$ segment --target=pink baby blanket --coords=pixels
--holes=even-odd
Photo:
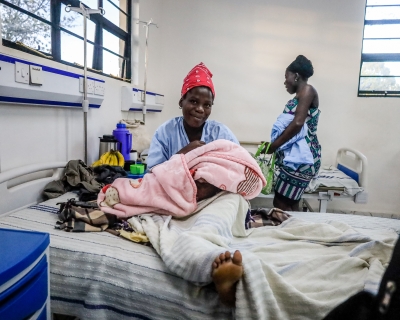
[[[176,154],[167,161],[152,168],[151,172],[144,175],[142,179],[134,179],[120,178],[115,180],[112,184],[105,187],[99,193],[97,202],[103,212],[114,214],[122,218],[126,218],[136,215],[150,212],[181,217],[191,214],[197,207],[196,197],[197,189],[194,181],[201,178],[223,190],[240,194],[247,199],[251,199],[257,196],[266,182],[264,177],[257,163],[245,148],[227,140],[217,140],[195,149],[185,154]]]

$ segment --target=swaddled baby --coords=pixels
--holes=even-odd
[[[201,179],[195,180],[196,188],[197,186],[196,201],[198,202],[205,199],[212,197],[222,190],[213,185],[209,183],[204,179],[200,178]]]

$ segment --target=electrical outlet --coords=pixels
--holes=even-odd
[[[87,92],[91,94],[94,94],[94,89],[95,81],[90,79],[87,79]]]
[[[43,85],[43,73],[42,68],[41,66],[31,65],[29,66],[30,78],[30,84],[32,85],[36,85],[40,86]]]
[[[29,65],[27,64],[21,63],[16,61],[15,64],[15,80],[16,82],[29,84]]]
[[[95,81],[90,79],[87,79],[87,93],[90,94],[94,94],[95,85]],[[85,78],[81,77],[79,79],[79,90],[82,94],[84,92],[83,83]]]
[[[105,92],[105,83],[103,82],[95,81],[94,84],[94,94],[104,96]]]
[[[133,99],[135,101],[140,101],[140,93],[137,91],[132,91]]]

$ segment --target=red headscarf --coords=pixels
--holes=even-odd
[[[214,87],[213,83],[211,79],[212,78],[212,74],[208,68],[201,62],[201,63],[197,65],[188,73],[183,82],[183,84],[181,92],[181,96],[185,95],[189,90],[195,87],[201,86],[205,86],[209,88],[212,92],[214,98],[215,98],[215,94]]]

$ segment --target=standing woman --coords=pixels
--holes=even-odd
[[[299,55],[287,68],[285,74],[285,80],[284,84],[289,94],[295,94],[294,98],[288,101],[283,112],[285,114],[292,114],[294,118],[282,133],[272,142],[268,153],[276,152],[276,164],[279,169],[279,174],[275,186],[274,206],[286,211],[299,211],[299,202],[304,192],[312,178],[318,173],[320,167],[321,147],[316,134],[319,116],[320,115],[318,94],[315,88],[308,83],[308,78],[312,76],[314,72],[311,61],[302,55]],[[305,139],[311,152],[314,162],[313,164],[300,164],[296,170],[284,164],[284,152],[279,148],[302,131],[305,122],[308,128],[305,135]]]
[[[179,108],[182,109],[182,116],[171,119],[160,126],[156,131],[152,139],[147,160],[147,165],[149,169],[170,159],[172,155],[179,153],[185,154],[190,151],[205,144],[218,139],[225,139],[233,142],[239,144],[238,140],[228,127],[223,124],[213,120],[207,120],[211,113],[215,95],[214,86],[212,80],[212,74],[204,64],[200,63],[191,70],[184,79],[179,102]]]

